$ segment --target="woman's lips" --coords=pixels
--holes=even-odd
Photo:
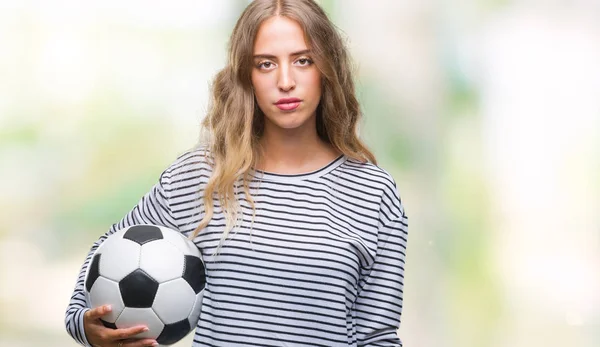
[[[290,97],[286,98],[282,98],[278,100],[275,104],[280,110],[287,111],[292,111],[296,109],[300,104],[302,101],[301,99],[293,97]]]
[[[274,104],[280,109],[286,111],[290,111],[295,109],[300,105],[300,101],[295,101],[297,102],[280,103]]]

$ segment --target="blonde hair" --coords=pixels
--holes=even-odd
[[[260,26],[265,20],[273,16],[282,16],[297,21],[303,30],[314,61],[322,76],[322,93],[316,116],[317,132],[320,138],[348,157],[359,161],[376,163],[376,159],[358,137],[358,124],[362,116],[356,96],[350,59],[341,36],[320,6],[312,0],[254,0],[242,13],[235,26],[230,39],[226,66],[216,75],[212,87],[212,97],[207,115],[203,120],[202,129],[208,135],[207,144],[209,162],[212,167],[212,174],[203,192],[205,215],[191,236],[195,238],[213,217],[216,197],[226,217],[226,226],[217,249],[217,253],[230,232],[243,217],[236,196],[241,186],[253,213],[252,222],[256,211],[255,204],[249,189],[253,169],[262,153],[259,142],[264,128],[264,115],[257,105],[252,88],[251,78],[254,40]]]

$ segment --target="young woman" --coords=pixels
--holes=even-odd
[[[145,327],[112,330],[104,327],[98,319],[110,312],[108,307],[88,308],[84,299],[83,276],[94,251],[112,232],[134,224],[157,224],[176,229],[191,238],[202,252],[206,264],[207,278],[201,313],[194,337],[193,346],[402,346],[397,334],[402,308],[404,267],[407,236],[407,219],[393,178],[376,164],[374,156],[356,136],[361,114],[355,93],[348,55],[340,37],[322,9],[312,0],[254,0],[243,13],[232,32],[227,66],[215,77],[210,111],[202,124],[209,137],[196,148],[182,155],[162,173],[158,182],[125,217],[95,243],[82,267],[66,316],[66,329],[79,344],[97,346],[153,346],[155,340],[135,338]]]

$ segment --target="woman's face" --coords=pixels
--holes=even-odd
[[[312,59],[305,40],[303,31],[298,23],[285,17],[275,16],[265,21],[259,28],[255,41],[253,53],[252,83],[258,105],[265,115],[265,132],[288,130],[316,130],[316,109],[319,103],[321,95],[321,74]]]

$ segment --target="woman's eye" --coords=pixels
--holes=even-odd
[[[273,64],[270,62],[263,62],[258,65],[259,68],[270,68]]]
[[[297,61],[301,64],[299,65],[306,66],[312,64],[312,60],[311,60],[307,58],[302,58]]]

